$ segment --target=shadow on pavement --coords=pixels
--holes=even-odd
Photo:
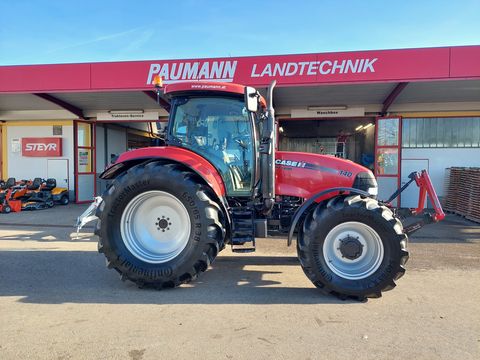
[[[466,244],[473,243],[480,243],[480,224],[475,223],[458,216],[449,214],[442,222],[427,225],[413,234],[409,238],[412,243],[462,243]],[[410,218],[405,221],[405,224],[409,224],[415,220]]]
[[[88,242],[97,241],[97,237],[93,235],[93,227],[90,229],[85,229],[77,235],[76,232],[76,228],[69,226],[50,226],[31,225],[27,226],[11,225],[1,226],[0,240],[25,241],[32,241],[52,243],[55,242]]]
[[[278,257],[248,256],[222,256],[217,259],[212,267],[196,281],[176,289],[159,291],[147,289],[138,289],[133,283],[120,281],[115,271],[105,269],[103,256],[87,251],[0,251],[0,296],[22,297],[19,302],[43,304],[76,303],[135,304],[318,304],[359,303],[352,301],[342,301],[330,296],[324,295],[315,287],[282,287],[279,281],[271,280],[271,274],[278,280],[278,274],[282,273],[285,266],[300,267],[296,257],[282,256]],[[264,271],[245,268],[245,266],[270,266]],[[280,271],[272,271],[272,265],[282,266]]]

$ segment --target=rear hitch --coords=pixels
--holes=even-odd
[[[410,180],[399,189],[395,191],[385,203],[387,206],[392,207],[391,202],[397,198],[404,190],[414,182],[419,188],[419,198],[417,208],[405,209],[400,209],[394,212],[402,217],[411,216],[418,216],[423,215],[423,219],[420,220],[409,225],[404,228],[404,232],[409,235],[420,229],[425,225],[441,221],[445,218],[445,214],[443,210],[430,178],[426,170],[422,170],[421,172],[412,172],[409,176]],[[425,203],[427,195],[434,208],[434,213],[424,212]]]

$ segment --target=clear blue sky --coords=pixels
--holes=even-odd
[[[159,59],[280,54],[377,49],[463,45],[480,45],[480,0],[416,1],[405,0],[391,1],[363,0],[261,1],[234,0],[210,1],[178,0],[174,1],[110,0],[0,0],[0,65]]]

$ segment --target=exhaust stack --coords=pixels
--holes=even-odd
[[[262,213],[268,215],[271,211],[275,202],[275,146],[276,142],[275,119],[275,115],[273,105],[273,91],[276,84],[276,79],[269,86],[267,94],[267,119],[261,135],[260,155],[261,159],[262,189],[263,204]]]

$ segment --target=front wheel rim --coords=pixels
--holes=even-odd
[[[167,192],[154,190],[155,191],[148,191],[138,195],[129,202],[122,213],[120,229],[123,242],[132,255],[145,262],[155,264],[168,262],[178,256],[186,246],[189,240],[191,228],[190,221],[190,217],[186,208],[182,202],[175,196]]]
[[[323,257],[328,267],[332,272],[341,277],[350,280],[358,280],[366,278],[370,276],[376,272],[382,263],[384,256],[384,248],[383,243],[379,235],[373,228],[366,224],[352,221],[339,224],[329,231],[323,244]],[[361,253],[357,258],[353,259],[346,258],[341,251],[341,245],[343,239],[353,239],[362,246]]]

